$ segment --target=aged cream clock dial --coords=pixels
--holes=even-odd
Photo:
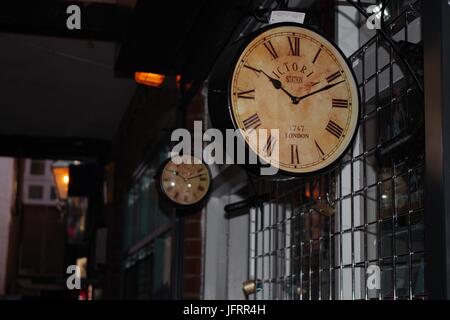
[[[211,183],[211,179],[209,170],[207,166],[199,160],[191,156],[184,155],[175,161],[171,160],[167,161],[163,167],[160,177],[161,188],[165,196],[172,202],[181,206],[191,206],[200,203],[207,196]]]
[[[293,175],[308,174],[322,170],[333,164],[346,152],[357,130],[360,110],[359,95],[355,78],[342,52],[328,40],[316,32],[297,24],[277,24],[264,29],[246,43],[235,62],[229,89],[229,106],[234,126],[243,130],[244,138],[252,151],[284,172]],[[278,139],[268,135],[266,147],[258,149],[258,143],[250,139],[248,134],[253,129],[279,129]],[[279,157],[275,159],[269,159],[270,153],[278,143]]]

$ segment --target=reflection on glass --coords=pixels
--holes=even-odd
[[[396,254],[398,255],[407,254],[409,251],[409,232],[408,223],[409,223],[407,215],[405,215],[397,217],[396,222]]]
[[[409,255],[407,256],[399,257],[396,261],[396,288],[397,292],[396,292],[398,297],[408,298],[409,296]]]
[[[423,295],[424,293],[424,273],[425,269],[424,260],[424,255],[422,254],[416,254],[412,256],[412,284],[413,294],[416,296]]]
[[[387,257],[392,256],[393,252],[392,251],[392,234],[393,230],[392,219],[390,219],[382,222],[381,226],[382,230],[381,239],[381,251],[382,257]]]
[[[415,210],[423,208],[423,175],[422,168],[418,168],[413,170],[410,172],[410,182],[409,189],[411,200],[411,210]]]
[[[394,277],[393,270],[392,259],[384,259],[383,262],[381,272],[381,290],[382,298],[385,299],[393,299],[394,295],[393,288],[393,283]]]
[[[407,175],[402,175],[404,176],[397,177],[395,180],[395,202],[397,214],[401,214],[406,212],[409,210],[408,201],[408,194],[407,179]]]
[[[392,182],[393,181],[389,180],[382,183],[380,188],[382,189],[380,191],[381,195],[380,204],[381,218],[384,219],[388,218],[393,215],[392,204],[392,200],[393,196],[392,189]]]

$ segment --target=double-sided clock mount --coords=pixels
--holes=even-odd
[[[214,126],[221,129],[240,129],[248,151],[255,153],[259,157],[277,168],[281,176],[287,177],[308,175],[325,170],[340,160],[350,146],[357,131],[360,112],[360,101],[358,88],[353,72],[341,50],[319,33],[303,25],[292,23],[278,23],[260,29],[242,41],[228,48],[210,80],[208,101],[210,115]],[[268,136],[266,146],[260,149],[261,143],[249,138],[248,133],[258,129],[278,129],[278,139]],[[278,143],[279,156],[275,162],[270,157],[270,151]],[[247,169],[255,173],[260,165],[246,165]]]

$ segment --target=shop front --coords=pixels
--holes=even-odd
[[[140,85],[123,119],[114,143],[114,215],[107,224],[113,236],[108,248],[108,260],[115,265],[109,271],[109,297],[131,299],[214,299],[341,300],[380,299],[389,300],[447,298],[447,283],[436,278],[437,269],[447,275],[445,176],[446,145],[442,133],[447,123],[443,113],[446,68],[439,68],[448,41],[439,42],[445,47],[436,49],[434,41],[442,41],[442,35],[429,26],[440,5],[435,3],[425,8],[421,1],[386,0],[378,9],[367,10],[376,3],[355,4],[351,1],[247,1],[245,10],[232,1],[219,11],[221,4],[209,5],[199,11],[200,20],[183,39],[181,49],[167,59],[169,67],[156,70],[133,45],[123,45],[118,66],[126,69],[131,60],[147,72],[168,73],[160,86]],[[245,166],[229,163],[208,165],[211,187],[200,206],[186,210],[162,197],[161,190],[164,183],[159,173],[175,144],[172,133],[179,127],[195,134],[194,121],[202,121],[201,133],[212,128],[224,129],[226,116],[245,105],[247,111],[263,92],[269,100],[259,106],[255,114],[242,119],[243,126],[263,127],[265,105],[277,105],[282,98],[295,107],[315,95],[330,90],[339,94],[337,86],[346,81],[346,75],[354,81],[354,87],[348,86],[349,98],[333,97],[331,107],[336,113],[356,107],[347,130],[335,120],[324,126],[326,133],[348,143],[339,157],[326,164],[326,140],[313,139],[314,153],[325,163],[310,172],[302,172],[301,163],[308,155],[301,143],[287,148],[290,168],[275,179],[256,174]],[[324,36],[337,50],[328,54],[342,57],[342,73],[322,75],[328,67],[325,56],[327,43],[322,43],[306,65],[277,60],[283,55],[274,34],[263,39],[262,49],[252,49],[242,56],[242,70],[233,62],[244,46],[278,25],[269,23],[271,11],[286,10],[306,13],[305,19],[300,26]],[[269,72],[250,64],[251,50],[265,50],[268,65],[276,60],[279,65]],[[293,31],[286,43],[286,57],[303,58],[304,39],[297,45]],[[302,96],[291,90],[315,77],[314,72],[325,78],[310,85],[320,85]],[[220,103],[235,83],[228,84],[230,77],[239,85],[228,109]],[[225,25],[215,41],[211,33],[224,16],[226,11],[234,25]],[[296,126],[287,139],[309,139],[313,131],[303,132]],[[442,27],[449,18],[449,8],[435,22]],[[278,140],[268,139],[264,147],[267,153]],[[145,5],[135,8],[145,18]],[[370,22],[380,18],[380,30]],[[211,13],[217,14],[217,22],[211,21]],[[323,100],[316,98],[317,112]],[[194,45],[199,52],[186,52]],[[240,125],[236,115],[232,123]],[[210,25],[210,31],[200,27]]]

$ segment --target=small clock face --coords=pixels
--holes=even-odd
[[[208,168],[199,160],[190,156],[184,156],[176,160],[177,164],[173,161],[169,160],[162,170],[161,177],[161,187],[166,196],[172,201],[179,205],[187,206],[195,204],[203,200],[207,194],[210,187],[210,174]]]
[[[235,127],[243,129],[244,138],[251,149],[264,159],[285,172],[297,174],[312,173],[325,168],[339,159],[350,144],[357,129],[359,113],[359,98],[357,86],[352,72],[341,52],[325,38],[315,32],[297,25],[283,25],[272,27],[257,36],[247,44],[236,62],[230,85],[230,107]],[[248,134],[254,129],[279,129],[278,139],[269,134],[264,148],[258,148],[258,143],[250,139]],[[279,157],[269,159],[270,154],[278,143]]]

